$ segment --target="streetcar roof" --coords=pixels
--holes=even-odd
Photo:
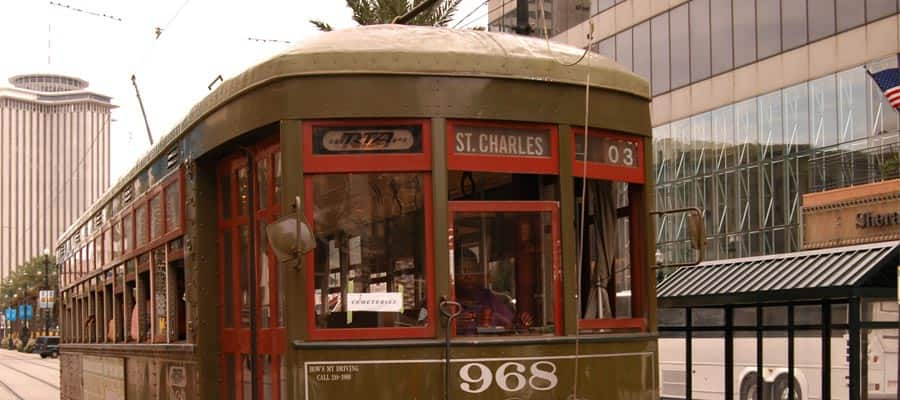
[[[623,92],[650,99],[648,82],[600,54],[542,39],[505,33],[403,25],[370,25],[330,32],[300,43],[295,47],[247,71],[244,75],[265,77],[280,72],[294,75],[345,74],[390,74],[468,76],[519,79],[585,85],[589,72],[591,87]]]
[[[240,74],[223,82],[213,92],[191,108],[187,115],[102,196],[60,235],[58,239],[67,239],[128,184],[150,163],[159,157],[193,127],[211,113],[244,94],[278,80],[306,76],[349,75],[448,76],[522,80],[584,86],[588,81],[592,88],[625,93],[650,101],[649,83],[600,54],[542,39],[504,33],[404,25],[369,25],[328,32],[298,43],[293,48],[251,67]]]

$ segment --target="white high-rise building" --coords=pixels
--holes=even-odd
[[[87,90],[88,82],[77,78],[48,74],[19,75],[10,79],[11,87],[0,87],[0,277],[4,278],[19,265],[41,254],[43,249],[54,249],[57,236],[68,226],[109,187],[109,163],[111,98]]]

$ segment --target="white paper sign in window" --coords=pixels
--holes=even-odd
[[[383,292],[379,293],[347,293],[347,311],[393,312],[401,312],[403,307],[403,297],[401,292]]]

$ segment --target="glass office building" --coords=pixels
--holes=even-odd
[[[900,177],[900,141],[897,112],[889,105],[864,69],[874,72],[897,65],[898,41],[898,0],[554,0],[543,5],[554,14],[546,34],[553,40],[597,51],[649,80],[654,98],[652,108],[658,209],[696,206],[705,210],[708,244],[705,259],[735,258],[796,251],[802,247],[801,200],[803,194]],[[665,218],[658,222],[658,256],[666,263],[691,259],[684,217]],[[490,10],[502,6],[504,15],[514,15],[515,1],[491,0]],[[505,23],[499,11],[491,11],[489,29],[502,30]],[[529,9],[539,10],[540,0],[529,2]]]

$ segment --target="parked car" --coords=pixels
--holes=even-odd
[[[57,358],[59,354],[59,336],[42,336],[37,338],[33,351],[33,353],[39,354],[43,358],[49,357]]]

